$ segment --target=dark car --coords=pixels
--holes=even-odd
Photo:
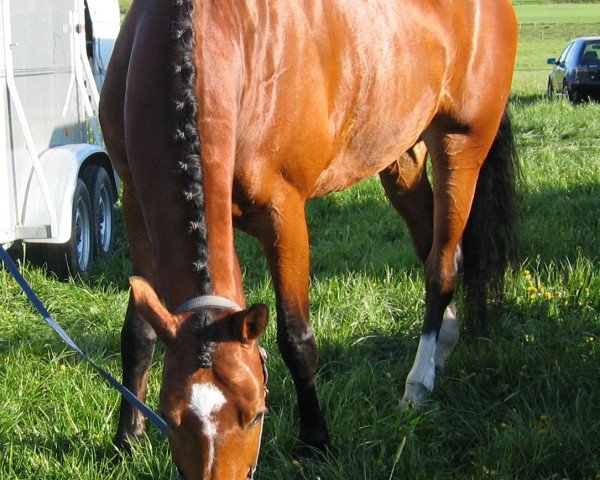
[[[548,98],[553,99],[559,94],[575,103],[592,97],[600,100],[600,36],[576,38],[569,43],[558,59],[550,58],[546,62],[554,66],[549,76],[547,92]]]

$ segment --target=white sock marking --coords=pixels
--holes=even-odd
[[[444,312],[443,320],[439,334],[436,348],[435,363],[438,370],[444,367],[447,359],[459,340],[460,333],[460,329],[456,311],[456,306],[453,300]]]
[[[215,443],[217,432],[218,422],[214,416],[222,407],[227,401],[222,391],[212,384],[208,383],[193,384],[190,397],[189,406],[192,411],[200,420],[203,426],[203,433],[207,436],[209,445],[208,460],[207,469],[209,474],[212,469],[214,463],[215,449]]]
[[[421,335],[414,363],[412,368],[408,375],[406,382],[407,384],[412,383],[420,384],[429,391],[433,391],[435,376],[435,360],[434,362],[436,347],[436,333],[432,332],[428,334]]]

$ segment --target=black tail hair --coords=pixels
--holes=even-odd
[[[481,169],[477,184],[471,212],[463,237],[462,249],[463,253],[463,265],[462,282],[466,314],[466,323],[468,330],[475,334],[482,334],[485,330],[486,308],[488,300],[499,302],[502,298],[504,277],[506,269],[516,257],[518,239],[517,234],[517,184],[520,173],[509,113],[507,108],[502,118],[497,135]]]

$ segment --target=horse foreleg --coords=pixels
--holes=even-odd
[[[148,371],[153,357],[156,340],[156,334],[152,328],[137,312],[130,296],[124,324],[121,333],[121,353],[123,377],[123,384],[141,400],[145,401]],[[152,264],[151,248],[134,192],[126,185],[124,189],[123,201],[125,218],[131,253],[131,258],[134,275],[144,276],[150,283],[154,281],[154,270]],[[135,408],[126,400],[122,397],[121,401],[118,428],[114,440],[115,445],[119,448],[129,449],[131,441],[142,438],[145,430],[145,419],[141,412]]]
[[[297,391],[300,426],[299,440],[308,445],[321,448],[328,442],[328,431],[318,403],[315,385],[315,372],[318,359],[318,353],[314,335],[310,325],[308,296],[309,280],[309,244],[304,202],[294,190],[285,193],[285,199],[270,208],[266,214],[268,227],[257,235],[261,241],[267,258],[275,287],[277,315],[277,336],[278,346],[283,358],[291,373]]]

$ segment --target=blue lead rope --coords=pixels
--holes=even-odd
[[[141,401],[128,389],[102,368],[97,365],[81,350],[56,322],[49,313],[24,278],[11,258],[0,244],[0,257],[7,268],[21,287],[31,302],[47,323],[59,336],[63,342],[76,352],[86,361],[114,388],[130,403],[144,414],[152,424],[156,426],[164,436],[167,436],[168,428],[164,420],[151,409]]]

